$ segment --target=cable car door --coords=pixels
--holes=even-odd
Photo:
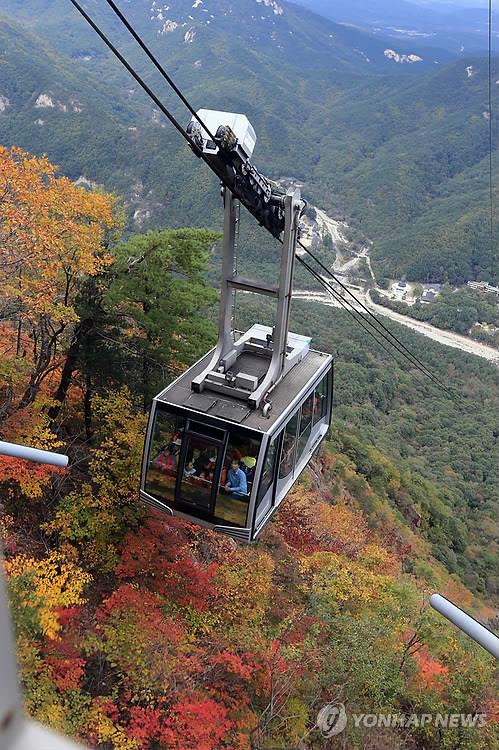
[[[223,454],[225,432],[190,420],[187,427],[182,448],[181,467],[177,480],[177,502],[187,505],[208,516],[213,516],[218,480]]]

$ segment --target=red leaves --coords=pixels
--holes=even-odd
[[[160,742],[170,750],[227,750],[227,736],[231,729],[231,722],[228,715],[228,710],[221,704],[211,699],[193,697],[192,699],[179,702],[172,707],[169,717],[163,724],[160,735]]]
[[[147,747],[153,739],[157,741],[160,738],[162,729],[161,711],[157,708],[134,706],[130,710],[130,720],[127,729],[127,735],[138,742],[141,747]]]
[[[308,554],[320,550],[320,546],[314,532],[313,525],[310,521],[307,508],[288,501],[280,511],[279,517],[275,520],[280,532],[286,543],[294,550]]]
[[[416,677],[416,682],[419,688],[423,690],[435,690],[439,693],[445,692],[446,686],[446,678],[448,674],[448,668],[439,661],[431,656],[427,646],[425,646],[413,655],[419,667],[419,671]]]
[[[255,668],[253,654],[245,653],[241,655],[225,650],[210,658],[211,665],[218,665],[222,667],[225,673],[233,675],[244,680],[250,680],[253,675]]]
[[[0,474],[2,481],[18,485],[25,496],[32,498],[39,498],[42,494],[42,490],[48,483],[52,477],[62,473],[63,470],[44,464],[35,464],[32,462],[0,456]]]
[[[85,662],[84,658],[68,658],[52,656],[48,656],[45,660],[51,668],[54,681],[61,692],[69,690],[75,690],[80,687],[81,680],[84,674]]]
[[[137,742],[140,748],[150,748],[153,742],[171,750],[228,750],[231,746],[231,735],[236,731],[230,718],[227,708],[219,702],[201,695],[191,695],[175,702],[170,708],[165,709],[161,700],[153,707],[132,706],[129,711],[129,717],[126,726],[126,735]]]
[[[119,578],[140,578],[153,591],[170,599],[180,606],[189,606],[200,612],[206,610],[210,599],[214,594],[213,579],[218,566],[213,562],[205,568],[188,554],[193,551],[189,548],[185,524],[164,521],[151,517],[140,531],[126,536],[122,556],[115,572]]]
[[[104,622],[114,615],[132,615],[137,629],[140,629],[141,634],[149,637],[152,645],[157,640],[163,638],[169,643],[180,644],[184,637],[181,627],[169,618],[164,616],[163,611],[164,602],[158,596],[132,584],[128,583],[121,586],[106,600],[102,604],[96,615],[97,621]]]

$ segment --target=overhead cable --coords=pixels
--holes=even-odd
[[[163,104],[150,88],[108,38],[93,20],[76,0],[68,0],[88,23],[110,50],[117,58],[163,113],[182,136],[190,145],[191,141],[187,133],[176,119]]]
[[[298,243],[303,250],[366,312],[369,317],[363,320],[394,348],[412,361],[411,363],[436,384],[452,395],[450,390],[380,321],[373,314],[356,296],[353,292],[336,277],[303,243]],[[191,139],[186,131],[161,101],[99,27],[76,0],[68,0],[82,16],[116,57],[168,119],[187,142],[192,146]],[[199,118],[187,100],[169,76],[131,25],[112,0],[105,0],[111,7],[175,92],[209,135],[211,135],[205,124]],[[333,295],[337,295],[338,300],[342,300],[341,306],[345,307],[345,302],[336,292],[331,285],[324,281],[320,275],[315,272],[297,256],[299,260]],[[201,158],[212,168],[204,154],[200,154]],[[354,316],[357,322],[364,327],[363,322]],[[381,328],[390,336],[392,341],[379,329]],[[222,179],[222,183],[230,189]],[[374,319],[376,325],[369,319]]]
[[[107,3],[118,17],[163,77],[168,83],[186,107],[201,126],[207,133],[212,141],[214,136],[205,124],[200,118],[189,102],[161,64],[140,36],[135,30],[113,0],[106,0]]]
[[[438,383],[441,387],[450,392],[447,386],[435,376],[429,368],[417,357],[410,350],[383,322],[379,320],[367,306],[349,289],[347,285],[343,284],[337,276],[328,269],[316,255],[306,247],[303,243],[299,242],[300,247],[319,265],[321,269],[343,289],[365,312],[368,316],[367,323],[381,334],[381,329],[393,340],[392,345],[400,347],[413,361],[413,363],[424,370],[426,375]]]
[[[296,258],[301,265],[306,268],[323,287],[340,305],[358,325],[360,325],[393,360],[394,357],[393,348],[413,367],[420,371],[424,376],[431,379],[434,384],[440,389],[444,388],[448,394],[452,395],[449,390],[438,381],[431,373],[427,372],[408,358],[406,354],[384,335],[381,331],[374,329],[376,332],[392,349],[389,349],[377,335],[368,327],[369,321],[365,319],[362,313],[357,310],[335,290],[333,286],[299,256],[297,254]],[[413,374],[413,376],[420,384],[424,386],[423,380]]]

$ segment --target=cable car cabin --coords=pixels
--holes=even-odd
[[[256,540],[326,435],[330,423],[332,392],[332,359],[330,355],[308,349],[309,339],[290,333],[288,341],[300,340],[303,356],[272,390],[272,410],[265,416],[260,409],[252,409],[239,398],[211,391],[193,392],[192,383],[205,369],[214,353],[209,353],[155,398],[151,411],[144,454],[140,496],[143,501],[161,510],[245,541]],[[257,351],[240,356],[236,366],[260,381],[268,368],[267,357]],[[272,329],[256,325],[242,337],[248,341],[262,340]]]

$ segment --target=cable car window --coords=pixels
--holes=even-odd
[[[182,436],[185,422],[184,418],[158,409],[156,413],[148,459],[145,486],[146,492],[163,500],[174,502],[176,479],[182,444]]]
[[[277,450],[278,440],[276,439],[268,448],[260,483],[256,506],[258,508],[267,493],[273,482],[274,472]]]
[[[300,430],[300,435],[298,443],[298,454],[297,461],[301,457],[311,433],[313,412],[315,400],[314,392],[312,392],[303,403],[301,411]]]
[[[328,375],[325,375],[321,381],[320,381],[315,390],[314,411],[314,424],[324,418],[327,412],[328,392]]]
[[[187,442],[178,498],[180,502],[192,505],[203,513],[212,513],[212,490],[218,459],[220,447],[208,439],[195,435],[188,434],[186,438]]]
[[[298,422],[298,413],[296,413],[287,424],[284,435],[282,447],[281,460],[279,471],[279,479],[283,479],[289,476],[293,469],[294,465],[295,451],[296,437]]]
[[[258,454],[260,449],[260,441],[232,431],[228,444],[221,472],[219,489],[216,500],[215,514],[216,518],[242,527],[246,525],[249,500],[253,484]]]

